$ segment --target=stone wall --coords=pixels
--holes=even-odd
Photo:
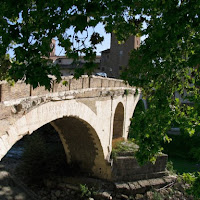
[[[139,165],[136,159],[132,156],[125,155],[123,156],[119,156],[114,159],[113,164],[113,173],[112,171],[113,180],[118,181],[132,181],[148,179],[163,177],[165,174],[166,176],[166,167],[168,156],[166,155],[162,155],[158,157],[156,162],[155,164],[149,163],[142,166]]]
[[[129,87],[121,80],[107,78],[91,76],[91,77],[86,76],[82,76],[82,77],[76,80],[71,76],[67,76],[69,77],[63,77],[62,81],[59,83],[56,82],[56,80],[52,81],[52,87],[50,91],[46,90],[44,86],[33,89],[30,85],[26,85],[25,83],[21,81],[17,82],[14,86],[12,86],[5,82],[0,82],[0,102],[12,100],[21,98],[25,98],[31,96],[37,96],[47,94],[53,92],[58,92],[74,90],[90,88],[94,88],[115,87]]]

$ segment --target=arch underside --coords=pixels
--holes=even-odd
[[[92,171],[95,165],[95,161],[98,160],[104,160],[103,157],[101,146],[96,135],[96,133],[94,129],[87,123],[75,117],[63,117],[65,118],[58,119],[54,121],[51,123],[58,132],[62,141],[67,156],[67,160],[69,164],[70,163],[78,165],[85,172],[92,173]],[[99,173],[101,173],[100,170]]]
[[[138,118],[142,111],[143,112],[144,112],[146,108],[145,102],[142,98],[142,96],[139,100],[138,98],[137,104],[135,104],[134,110],[131,118]],[[129,127],[128,138],[133,138],[135,137],[134,128],[132,121],[131,122]]]
[[[119,103],[118,104],[116,108],[114,116],[113,129],[113,139],[121,138],[123,136],[123,132],[124,118],[124,107],[122,103],[121,102]]]
[[[94,124],[95,119],[97,118],[95,113],[85,105],[72,100],[73,101],[68,101],[50,102],[37,107],[24,115],[15,122],[8,130],[8,134],[4,136],[3,141],[4,147],[0,149],[1,159],[13,145],[25,135],[30,134],[34,131],[46,124],[51,123],[58,132],[62,141],[69,163],[78,163],[84,171],[86,171],[98,177],[103,178],[107,178],[110,173],[110,167],[105,159],[103,148]]]

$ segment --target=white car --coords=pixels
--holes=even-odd
[[[103,72],[99,72],[94,75],[98,76],[105,77],[107,78],[107,74]]]

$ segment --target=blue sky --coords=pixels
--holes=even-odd
[[[95,28],[89,28],[89,34],[90,36],[93,32],[93,31],[97,32],[102,36],[104,36],[104,41],[100,44],[99,44],[95,47],[97,47],[97,55],[100,55],[103,50],[110,48],[110,44],[111,34],[107,34],[105,31],[104,26],[102,24],[98,24]],[[56,46],[56,55],[61,56],[65,55],[64,49],[60,47],[57,45]],[[72,30],[70,30],[66,33],[71,34],[72,34]],[[81,34],[78,35],[81,37]],[[58,40],[57,43],[58,44]]]
[[[111,48],[110,47],[111,34],[109,33],[108,35],[105,31],[103,24],[99,24],[94,28],[89,28],[89,35],[91,35],[94,31],[99,33],[102,36],[104,36],[104,41],[100,44],[99,44],[95,47],[97,47],[96,53],[97,51],[97,55],[101,55],[101,51]],[[56,55],[59,56],[64,56],[65,54],[65,53],[64,49],[58,46],[58,41],[56,41]],[[9,50],[8,52],[12,58],[13,56],[14,58],[13,51],[13,50]],[[73,34],[73,30],[71,28],[68,32],[67,30],[67,34]],[[89,40],[86,40],[86,43],[89,43]],[[79,37],[83,36],[80,34],[78,34]],[[142,37],[141,40],[144,40],[144,37]]]
[[[100,44],[99,44],[95,47],[97,47],[96,53],[97,51],[97,55],[101,55],[101,51],[105,50],[106,49],[110,48],[110,44],[111,34],[107,34],[105,31],[104,26],[102,24],[98,24],[95,28],[89,28],[89,34],[90,36],[93,32],[94,31],[98,32],[101,36],[104,36],[104,41]],[[64,49],[58,46],[58,41],[56,41],[56,55],[59,56],[64,56],[65,54],[65,53]],[[14,52],[11,48],[8,52],[12,58],[13,56],[14,58]],[[73,34],[73,33],[72,29],[68,29],[70,30],[66,32],[69,34]],[[79,34],[77,34],[81,37],[83,35]],[[86,40],[86,44],[88,41],[89,40]],[[15,46],[14,47],[15,49]]]

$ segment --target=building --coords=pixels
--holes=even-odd
[[[101,56],[97,56],[94,62],[97,66],[93,74],[95,74],[99,72],[104,72],[106,73],[108,77],[119,78],[120,78],[120,74],[122,69],[128,65],[129,58],[129,54],[131,50],[136,49],[140,46],[140,37],[132,36],[129,37],[125,43],[121,44],[119,44],[114,34],[112,32],[111,36],[110,49],[105,50],[101,52]],[[78,68],[82,68],[83,66],[87,61],[85,61],[82,56],[77,62],[73,62],[73,59],[68,58],[65,56],[56,56],[55,51],[56,47],[54,38],[53,40],[52,38],[52,43],[51,45],[52,51],[50,54],[50,58],[55,64],[59,64],[60,66],[60,70],[63,76],[72,75],[74,75],[74,71]]]
[[[61,74],[64,76],[74,75],[74,73],[75,69],[80,68],[84,67],[82,66],[88,61],[85,61],[83,57],[79,57],[81,58],[77,61],[75,62],[72,60],[74,59],[68,58],[65,56],[57,56],[55,53],[56,47],[56,43],[55,39],[52,39],[51,48],[52,48],[52,52],[50,54],[50,58],[53,62],[54,63],[59,65],[60,67]],[[96,68],[94,72],[93,73],[95,74],[101,71],[100,68],[100,63],[101,57],[99,56],[97,56],[94,62],[96,64]]]
[[[107,73],[108,77],[120,78],[120,73],[123,68],[124,67],[128,66],[129,56],[130,51],[134,49],[137,49],[140,45],[140,37],[132,36],[129,37],[125,43],[121,44],[119,44],[114,34],[112,32],[111,37],[111,42],[110,49],[109,49],[102,51],[101,58],[101,65],[100,69],[104,72]]]
[[[75,69],[80,68],[84,67],[82,66],[87,62],[82,58],[84,57],[80,57],[80,58],[77,62],[73,62],[73,59],[65,57],[66,56],[56,56],[56,60],[55,58],[54,63],[59,65],[60,67],[61,74],[64,76],[73,75],[74,75],[74,73]],[[97,56],[94,62],[97,66],[94,72],[93,73],[101,72],[100,71],[100,56]]]

